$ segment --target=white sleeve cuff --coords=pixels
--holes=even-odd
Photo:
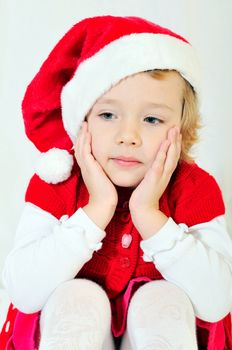
[[[94,250],[96,251],[100,249],[101,249],[102,245],[101,240],[105,237],[106,233],[95,224],[84,211],[82,208],[79,208],[69,219],[67,215],[62,216],[60,219],[61,224],[65,227],[68,228],[79,226],[83,228],[87,242],[89,248]]]
[[[181,224],[177,225],[171,217],[168,220],[158,232],[151,237],[147,239],[140,242],[140,246],[144,252],[143,259],[144,261],[148,262],[152,261],[155,262],[155,256],[159,253],[169,251],[173,249],[178,241],[182,241],[185,237],[185,232],[188,232],[188,228],[185,224]]]

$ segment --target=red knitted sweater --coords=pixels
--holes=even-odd
[[[106,236],[103,241],[103,245],[101,249],[93,254],[93,258],[83,266],[77,277],[86,277],[91,279],[103,286],[108,293],[110,298],[116,297],[119,293],[123,291],[132,277],[143,276],[147,276],[153,279],[158,279],[162,278],[161,274],[156,269],[153,262],[144,262],[142,257],[143,253],[139,245],[141,237],[133,225],[131,219],[130,213],[127,205],[130,194],[130,190],[119,189],[119,196],[120,200],[113,218],[106,228]],[[171,216],[177,224],[184,223],[189,226],[209,221],[218,216],[224,214],[225,211],[221,193],[213,177],[201,169],[195,164],[190,166],[186,163],[182,163],[175,172],[171,182],[162,197],[160,203],[160,208],[168,217]],[[26,201],[32,203],[49,212],[59,219],[64,215],[70,216],[80,207],[84,207],[88,202],[89,198],[89,194],[80,174],[80,170],[77,166],[73,172],[72,176],[65,182],[55,185],[48,184],[43,181],[36,175],[32,178],[26,193]],[[124,233],[130,233],[132,236],[132,243],[128,249],[124,249],[121,244],[121,238]]]

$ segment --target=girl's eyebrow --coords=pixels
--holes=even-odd
[[[175,110],[168,105],[163,103],[156,103],[149,101],[144,101],[144,105],[147,107],[161,108],[166,109],[173,111]],[[120,105],[120,101],[116,99],[104,98],[103,98],[97,102],[98,105],[103,104],[111,104]]]

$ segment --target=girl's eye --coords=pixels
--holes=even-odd
[[[113,114],[109,112],[104,112],[106,113],[101,113],[99,116],[106,120],[111,120],[113,115]]]
[[[159,124],[164,122],[160,119],[156,117],[150,116],[149,116],[144,119],[145,120],[149,121],[148,122],[148,123],[153,124]],[[101,113],[99,116],[105,120],[112,120],[114,118],[114,114],[110,112],[103,112],[105,113]]]
[[[164,122],[160,119],[156,117],[148,116],[150,117],[147,117],[143,120],[148,120],[148,123],[155,124],[163,123]]]

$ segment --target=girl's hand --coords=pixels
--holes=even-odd
[[[107,176],[101,166],[96,160],[93,155],[91,149],[91,135],[88,131],[88,123],[83,121],[82,126],[78,134],[77,139],[75,146],[75,157],[80,167],[83,179],[88,190],[90,198],[88,202],[95,206],[102,207],[102,210],[108,207],[112,209],[112,208],[117,206],[118,198],[117,192],[113,184]]]
[[[181,136],[180,131],[178,127],[172,127],[168,132],[168,136],[166,140],[162,142],[157,154],[153,163],[146,173],[144,178],[132,193],[129,203],[130,211],[133,212],[145,212],[148,210],[151,212],[155,210],[159,210],[159,200],[167,186],[174,171],[177,165],[180,156],[181,148]]]

